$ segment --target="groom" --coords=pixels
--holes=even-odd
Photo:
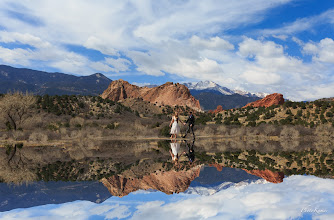
[[[187,120],[184,124],[185,126],[187,122],[188,123],[188,127],[186,133],[183,137],[184,139],[190,131],[191,129],[194,139],[195,137],[194,131],[193,128],[194,130],[195,119],[192,113],[191,111]]]

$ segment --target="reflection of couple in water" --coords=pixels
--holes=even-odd
[[[175,112],[175,115],[173,116],[169,126],[171,127],[171,132],[170,130],[171,137],[176,139],[178,134],[180,134],[180,130],[179,121],[182,123],[180,119],[179,120],[178,112]],[[185,138],[190,131],[192,132],[193,136],[193,138],[195,138],[194,129],[195,119],[192,113],[191,111],[188,118],[183,124],[185,125],[188,124],[188,126],[185,135],[181,137]]]
[[[187,146],[188,152],[179,153],[181,152],[180,145],[180,143],[175,140],[172,140],[170,144],[171,149],[169,151],[172,158],[172,161],[177,163],[182,155],[185,155],[191,163],[194,162],[195,158],[194,145],[195,140],[192,141],[192,144],[188,143],[185,139],[184,141],[186,146]]]

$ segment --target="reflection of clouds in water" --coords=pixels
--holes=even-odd
[[[121,198],[112,197],[99,205],[91,202],[83,201],[79,201],[57,205],[49,205],[25,209],[19,209],[6,212],[0,214],[0,219],[34,219],[38,218],[51,219],[82,219],[119,218],[144,219],[177,219],[188,218],[199,219],[203,218],[218,219],[242,219],[246,218],[267,219],[275,218],[280,219],[296,218],[307,215],[312,215],[326,219],[334,218],[334,180],[330,179],[323,179],[312,176],[291,176],[284,179],[284,183],[276,184],[271,183],[263,184],[254,184],[232,187],[209,196],[202,196],[185,194],[181,193],[176,195],[170,196],[164,194],[160,192],[131,194],[128,196]],[[320,210],[321,212],[316,212],[313,210]]]

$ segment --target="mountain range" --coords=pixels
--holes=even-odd
[[[101,95],[108,87],[111,83],[113,81],[100,73],[96,73],[88,76],[77,76],[56,72],[52,73],[24,68],[16,68],[4,65],[0,65],[0,93],[6,93],[10,91],[20,91],[25,92],[27,91],[39,95],[49,94],[50,95]],[[252,93],[244,91],[230,89],[219,85],[211,81],[203,81],[199,82],[183,83],[189,90],[191,95],[198,100],[199,100],[201,108],[204,110],[216,109],[219,104],[225,109],[238,108],[242,107],[249,103],[253,102],[262,98],[268,94],[262,93]],[[157,88],[162,87],[157,85],[151,85],[146,88]]]
[[[212,81],[199,81],[201,82],[196,82],[184,83],[185,87],[186,85],[192,93],[193,95],[198,93],[205,92],[210,92],[218,94],[227,95],[233,95],[238,94],[245,97],[250,97],[263,98],[270,94],[260,92],[256,93],[251,93],[246,91],[234,89],[230,89],[226,87],[221,86],[218,84]]]
[[[252,93],[240,90],[234,90],[221,86],[214,82],[210,81],[202,81],[198,82],[183,83],[189,88],[191,94],[200,101],[201,107],[205,110],[217,109],[215,108],[220,105],[225,109],[240,108],[244,106],[249,103],[256,101],[264,97],[269,94],[263,93]]]
[[[52,73],[41,71],[34,70],[23,68],[16,68],[9,66],[4,65],[0,65],[0,93],[6,93],[10,91],[14,91],[31,92],[35,94],[42,95],[46,94],[53,95],[100,95],[108,86],[112,81],[101,73],[96,73],[92,75],[86,76],[77,76],[61,73]]]

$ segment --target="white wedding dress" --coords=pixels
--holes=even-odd
[[[179,158],[180,154],[180,143],[176,142],[177,143],[170,143],[170,145],[172,152],[172,160],[174,161]]]
[[[173,120],[174,120],[172,125],[171,128],[170,134],[180,134],[180,127],[178,123],[178,118],[177,120],[175,116],[173,116]]]

